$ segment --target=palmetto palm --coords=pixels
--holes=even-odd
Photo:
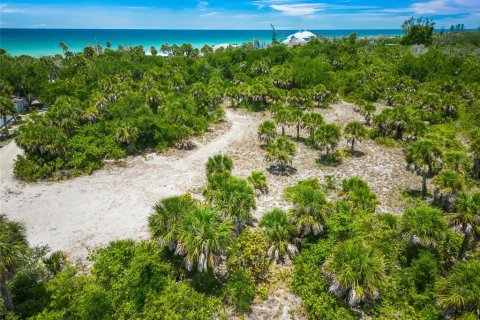
[[[446,217],[448,222],[455,227],[459,227],[464,235],[464,239],[458,257],[460,260],[464,258],[465,254],[468,249],[470,238],[475,229],[480,226],[480,192],[478,191],[472,193],[462,192],[454,199],[454,213],[448,214]]]
[[[271,140],[275,138],[277,134],[277,129],[275,123],[271,122],[273,121],[264,121],[259,125],[258,132],[258,138],[259,140],[268,144]]]
[[[218,266],[220,257],[231,243],[233,239],[233,224],[228,220],[222,220],[220,212],[213,208],[209,207],[199,207],[188,213],[182,221],[179,231],[176,252],[178,254],[184,255],[186,269],[190,271],[196,264],[198,272],[206,272],[209,268],[213,269]]]
[[[291,117],[291,111],[290,109],[283,106],[281,106],[275,111],[274,115],[274,119],[276,124],[280,126],[281,126],[281,130],[283,137],[285,134],[285,127],[289,124]]]
[[[247,176],[247,181],[252,185],[254,189],[258,190],[262,193],[268,193],[268,189],[267,178],[263,172],[257,171],[252,171],[250,176],[248,178]]]
[[[460,151],[450,151],[445,153],[443,158],[444,164],[445,169],[450,169],[455,171],[464,175],[468,173],[471,169],[471,161],[465,153]]]
[[[314,133],[318,128],[324,124],[324,119],[322,115],[318,113],[312,112],[308,113],[304,113],[302,121],[303,127],[309,131],[310,138],[312,137]]]
[[[371,191],[369,185],[363,180],[357,177],[351,177],[353,178],[346,179],[342,181],[342,188],[341,192],[340,192],[344,199],[352,203],[354,208],[370,212],[375,212],[376,207],[379,201],[375,193]]]
[[[439,169],[441,162],[442,153],[440,149],[433,141],[426,139],[422,139],[417,141],[416,141],[409,144],[406,150],[406,159],[409,169],[413,171],[422,176],[422,194],[425,195],[427,194],[427,178],[435,173]]]
[[[5,136],[8,138],[9,135],[7,121],[7,116],[10,115],[12,116],[16,114],[16,109],[11,99],[7,98],[9,97],[0,96],[0,115],[3,119],[3,121],[5,129]]]
[[[288,187],[285,191],[285,198],[293,202],[294,208],[291,209],[290,214],[293,221],[296,224],[298,233],[303,236],[310,235],[317,235],[323,232],[328,213],[326,197],[320,189],[318,181],[314,180],[317,183],[310,183],[310,180],[299,182],[296,186]]]
[[[176,248],[178,241],[178,233],[182,221],[187,214],[198,207],[198,202],[191,198],[190,194],[186,194],[181,196],[176,196],[163,199],[156,204],[153,208],[153,212],[149,218],[149,228],[152,238],[157,240],[161,246],[168,246],[170,250],[174,250]]]
[[[351,152],[354,152],[354,146],[356,141],[361,141],[362,139],[367,137],[367,133],[368,133],[365,127],[361,122],[355,121],[347,124],[344,130],[344,133],[347,140],[351,145]]]
[[[447,225],[444,219],[443,219],[441,211],[424,205],[413,208],[409,208],[402,214],[401,228],[401,232],[404,238],[414,244],[418,244],[422,246],[436,248],[445,235],[445,231],[447,230]]]
[[[323,271],[326,276],[331,282],[330,291],[335,294],[342,297],[346,297],[349,305],[354,306],[361,302],[369,299],[374,300],[379,296],[380,288],[384,279],[384,260],[382,254],[372,246],[361,239],[357,240],[350,240],[337,245],[330,256],[325,262],[323,266]]]
[[[294,108],[293,107],[290,111],[290,119],[289,121],[291,125],[295,125],[296,129],[296,135],[297,141],[300,137],[300,129],[303,119],[303,113],[300,109]]]
[[[361,106],[360,112],[365,118],[365,123],[368,127],[370,125],[372,117],[374,114],[376,110],[376,108],[372,103],[366,102]]]
[[[256,208],[255,194],[252,187],[248,185],[246,180],[232,176],[228,173],[209,175],[207,190],[205,192],[205,196],[207,200],[221,210],[224,216],[232,220],[235,226],[237,234],[241,232],[245,226],[251,224],[253,219],[251,212],[251,210]]]
[[[294,143],[284,136],[280,136],[275,139],[268,144],[266,150],[266,159],[269,161],[273,161],[277,167],[281,170],[285,170],[286,166],[291,163],[292,159],[296,152],[296,147]]]
[[[461,262],[455,265],[452,273],[449,274],[446,278],[439,280],[436,287],[438,294],[438,303],[449,313],[454,312],[457,319],[478,319],[480,315],[480,261],[472,261],[468,262]]]
[[[137,127],[134,126],[129,124],[124,124],[118,128],[115,135],[116,137],[117,142],[130,146],[135,143],[135,142],[138,138],[140,133]]]
[[[293,242],[296,232],[295,227],[292,222],[288,218],[286,212],[280,209],[275,209],[263,215],[259,225],[261,228],[262,226],[269,243],[268,255],[276,262],[283,261],[286,256],[292,257],[298,253],[298,249]]]
[[[14,307],[9,290],[6,283],[12,278],[21,261],[22,255],[28,251],[28,244],[26,238],[24,226],[20,222],[14,221],[9,221],[5,215],[0,214],[0,290],[5,306],[9,311],[13,311]]]
[[[340,127],[335,124],[325,124],[318,128],[315,132],[313,138],[316,145],[320,148],[325,150],[327,157],[334,149],[338,143],[340,139]]]
[[[442,202],[442,206],[446,209],[450,207],[453,197],[455,197],[457,193],[463,190],[465,185],[465,181],[461,174],[455,171],[449,169],[445,169],[438,175],[433,180],[435,188],[435,193],[436,197],[440,198]]]
[[[206,164],[206,168],[207,176],[214,174],[229,172],[233,171],[233,162],[231,158],[229,156],[221,154],[216,154],[208,159]]]

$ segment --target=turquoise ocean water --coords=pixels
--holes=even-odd
[[[239,44],[257,39],[261,42],[271,42],[271,30],[135,30],[105,29],[16,29],[0,28],[0,47],[5,49],[12,55],[20,55],[24,54],[34,56],[54,55],[62,52],[59,46],[60,41],[68,45],[70,51],[77,52],[88,45],[101,44],[104,48],[107,41],[112,42],[112,48],[116,48],[120,45],[128,46],[143,45],[147,51],[151,45],[158,47],[165,43],[179,45],[185,43],[189,43],[198,48],[205,44],[212,45],[224,43]],[[402,34],[401,30],[377,29],[373,30],[309,30],[315,33],[328,37],[341,37],[356,32],[360,37],[384,35],[389,36],[398,36]],[[282,39],[300,30],[278,30],[278,40]]]

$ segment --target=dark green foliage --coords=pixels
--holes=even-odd
[[[18,312],[24,317],[37,315],[40,319],[108,319],[131,318],[154,319],[162,318],[175,319],[209,319],[213,314],[218,312],[221,306],[219,299],[208,297],[196,290],[184,281],[178,281],[180,275],[175,270],[178,266],[152,242],[138,243],[128,240],[112,242],[108,247],[93,251],[89,258],[94,263],[90,273],[83,275],[73,266],[67,266],[55,274],[51,274],[37,263],[39,256],[24,266],[12,285],[15,299],[19,306]]]
[[[225,299],[229,304],[234,306],[238,313],[245,313],[249,311],[251,307],[251,303],[255,296],[255,285],[247,276],[245,272],[241,271],[236,271],[229,276],[227,283],[224,289]]]
[[[401,41],[402,44],[407,45],[419,44],[430,45],[433,41],[433,32],[435,23],[430,19],[422,17],[415,19],[413,17],[406,21],[405,21],[402,27],[405,33],[405,34]]]

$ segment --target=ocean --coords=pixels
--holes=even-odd
[[[189,43],[198,48],[206,44],[211,45],[226,43],[239,44],[257,39],[261,42],[271,42],[271,30],[145,30],[97,29],[20,29],[0,28],[0,47],[6,50],[10,55],[30,55],[36,57],[61,54],[62,50],[59,46],[59,42],[64,42],[68,47],[70,51],[77,52],[81,51],[85,46],[97,44],[104,46],[107,41],[111,42],[112,48],[116,48],[120,45],[127,46],[143,45],[147,52],[152,45],[158,48],[166,42],[170,45],[177,44]],[[356,32],[359,37],[384,35],[389,36],[398,36],[402,34],[402,29],[373,29],[371,30],[309,30],[314,33],[329,37],[340,37],[349,35]],[[277,30],[277,38],[281,40],[300,30]]]

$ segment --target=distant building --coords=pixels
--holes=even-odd
[[[315,38],[319,40],[320,40],[324,39],[322,37],[318,36],[313,33],[309,31],[301,31],[288,36],[282,43],[283,43],[289,46],[299,45],[303,45],[307,43],[311,40]]]
[[[11,99],[13,104],[15,105],[16,110],[16,114],[18,114],[24,111],[27,105],[27,103],[24,98],[12,97]],[[14,117],[14,115],[8,115],[6,118],[7,121],[5,122],[9,123]],[[5,125],[3,117],[0,117],[0,128],[1,128]]]

